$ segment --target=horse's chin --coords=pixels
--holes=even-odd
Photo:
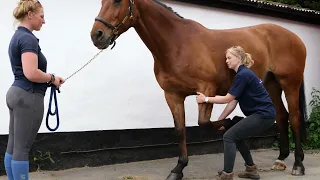
[[[107,49],[109,47],[110,41],[108,38],[107,40],[103,41],[93,42],[94,46],[98,48],[100,50]]]
[[[108,48],[109,47],[109,43],[105,44],[107,45],[96,46],[99,50],[103,50]]]
[[[96,42],[94,42],[94,44],[97,48],[101,50],[106,49],[110,46],[111,42],[113,42],[115,38],[116,37],[113,36],[109,37],[103,40]]]

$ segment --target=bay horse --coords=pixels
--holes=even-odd
[[[289,143],[288,132],[289,122],[294,133],[295,147],[295,160],[291,175],[305,175],[305,168],[303,164],[304,156],[302,144],[306,138],[305,119],[305,106],[303,77],[306,58],[306,47],[300,38],[292,32],[280,26],[273,24],[262,24],[240,28],[219,30],[209,29],[194,20],[184,18],[160,1],[154,0],[102,0],[100,11],[94,22],[90,33],[93,44],[99,49],[105,49],[114,44],[116,39],[130,28],[133,27],[141,39],[153,55],[154,61],[154,72],[157,82],[164,92],[164,96],[173,116],[175,129],[179,140],[179,147],[180,153],[176,167],[172,169],[167,180],[182,179],[183,175],[183,170],[188,164],[188,156],[186,144],[185,112],[184,101],[187,96],[194,95],[198,92],[203,92],[206,96],[225,95],[231,86],[235,73],[226,66],[225,50],[232,46],[239,45],[252,55],[254,64],[251,68],[263,82],[272,99],[276,109],[276,122],[280,135],[280,154],[271,169],[284,170],[286,166],[284,161],[289,155]],[[198,104],[198,126],[215,129],[219,128],[210,120],[213,104]],[[287,111],[281,98],[283,90],[289,107]]]

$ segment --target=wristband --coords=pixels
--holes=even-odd
[[[51,80],[50,78],[49,84],[52,84],[55,80],[55,75],[50,73],[49,73],[51,76]]]
[[[209,97],[205,97],[205,102],[208,103],[209,101]]]

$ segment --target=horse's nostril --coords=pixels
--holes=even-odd
[[[105,33],[101,30],[97,30],[95,33],[97,38],[98,39],[102,38],[104,34]]]

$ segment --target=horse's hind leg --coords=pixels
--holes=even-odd
[[[288,77],[279,81],[282,84],[288,104],[289,116],[289,121],[294,135],[295,145],[295,149],[294,153],[295,157],[295,160],[292,171],[292,175],[304,175],[305,173],[305,168],[302,162],[304,159],[304,155],[302,147],[302,141],[304,137],[305,129],[301,128],[303,124],[304,118],[301,118],[300,113],[304,113],[305,112],[300,112],[299,105],[300,104],[299,99],[299,93],[302,80],[301,81],[297,80],[299,78],[292,77]],[[305,92],[300,92],[303,93]]]
[[[179,141],[179,145],[180,153],[178,161],[178,163],[175,168],[171,170],[171,172],[167,178],[167,180],[181,180],[183,177],[183,170],[188,164],[188,159],[186,143],[186,137],[185,118],[185,114],[184,103],[185,97],[179,95],[174,93],[165,92],[165,98],[173,116],[175,126],[175,130],[177,134]]]
[[[276,121],[277,125],[280,135],[280,153],[277,160],[276,161],[273,165],[272,168],[274,170],[284,170],[286,169],[286,165],[284,161],[289,155],[289,147],[288,126],[288,119],[289,115],[285,107],[281,98],[282,93],[282,89],[281,85],[277,81],[272,73],[268,73],[264,85],[269,93],[275,107],[276,111]]]

